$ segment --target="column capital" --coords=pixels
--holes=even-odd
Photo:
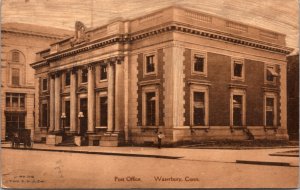
[[[87,67],[89,70],[93,70],[95,66],[93,63],[91,63],[87,65]]]
[[[77,67],[72,67],[70,70],[72,74],[76,74],[78,69]]]
[[[59,71],[55,71],[54,73],[56,78],[58,78],[60,76],[61,72]]]
[[[48,72],[48,76],[53,79],[55,78],[55,73],[53,72],[49,73]]]

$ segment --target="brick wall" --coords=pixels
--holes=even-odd
[[[264,103],[264,92],[262,88],[264,84],[264,64],[265,63],[256,61],[245,59],[245,84],[247,85],[246,104],[246,124],[249,126],[261,126],[263,125],[263,121],[264,113],[263,114],[264,107],[263,109]]]
[[[207,59],[208,79],[211,83],[211,87],[209,89],[209,125],[214,126],[226,126],[230,125],[230,90],[228,86],[231,81],[231,58],[228,56],[212,53],[207,53]]]

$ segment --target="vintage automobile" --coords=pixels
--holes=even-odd
[[[30,136],[31,132],[31,130],[29,129],[17,129],[13,131],[11,137],[11,147],[14,148],[20,148],[20,145],[23,145],[25,149],[26,148],[32,148],[33,144],[33,142]]]

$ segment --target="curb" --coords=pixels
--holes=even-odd
[[[273,154],[268,154],[271,156],[277,156],[290,157],[299,157],[299,154],[287,154],[279,153],[275,153]]]
[[[32,151],[30,150],[37,151],[41,151],[58,152],[72,153],[85,154],[103,155],[120,156],[138,157],[159,158],[164,159],[178,159],[183,157],[170,156],[156,155],[138,154],[119,153],[105,152],[99,152],[81,151],[67,150],[63,150],[45,149],[34,148],[28,149],[22,148],[14,149],[10,147],[0,147],[5,149],[20,150],[27,150]]]
[[[237,150],[246,150],[263,149],[277,149],[294,148],[299,148],[299,146],[285,146],[279,147],[281,146],[275,147],[207,147],[203,146],[201,147],[197,147],[193,146],[195,147],[175,147],[177,148],[194,149],[220,149]]]
[[[261,165],[276,166],[291,166],[290,163],[284,162],[275,162],[261,161],[257,161],[241,160],[236,160],[236,163],[245,164]]]

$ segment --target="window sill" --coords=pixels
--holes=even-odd
[[[204,77],[207,77],[207,73],[206,72],[202,72],[192,71],[192,73],[190,74]]]
[[[191,126],[192,129],[209,129],[211,127],[207,126]]]
[[[158,74],[155,72],[150,72],[148,73],[144,73],[143,77],[152,76],[156,76]]]
[[[94,128],[99,129],[107,129],[109,127],[105,126],[97,126]]]
[[[233,81],[239,81],[244,82],[245,80],[246,79],[242,77],[238,77],[232,76],[231,79]]]
[[[249,85],[239,84],[230,83],[229,86],[229,88],[235,88],[246,89],[248,86]]]
[[[160,83],[160,79],[155,79],[157,80],[152,80],[142,81],[138,83],[140,86],[155,85],[157,84],[158,86]]]
[[[98,81],[101,83],[102,82],[107,82],[109,80],[107,79],[102,79]]]

